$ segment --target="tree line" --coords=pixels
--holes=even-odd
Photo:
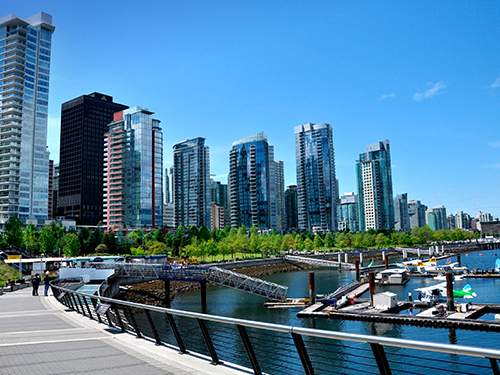
[[[206,227],[178,227],[175,231],[147,230],[136,229],[119,238],[113,231],[103,232],[99,226],[93,229],[85,228],[68,230],[53,222],[40,230],[33,224],[24,225],[17,217],[12,217],[5,223],[4,232],[0,237],[0,246],[4,249],[12,248],[23,249],[33,255],[56,255],[63,254],[70,257],[100,254],[120,255],[155,255],[168,254],[176,257],[203,258],[220,256],[224,259],[240,254],[265,256],[276,255],[281,251],[310,251],[315,250],[326,251],[340,249],[357,249],[423,245],[436,242],[468,240],[479,237],[478,233],[473,233],[459,229],[434,231],[426,225],[415,228],[409,233],[383,229],[376,231],[372,229],[365,232],[333,232],[313,234],[312,232],[280,234],[272,230],[263,234],[254,226],[248,230],[245,226],[238,228],[227,227],[222,230],[216,229],[211,231]]]

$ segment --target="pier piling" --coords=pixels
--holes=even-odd
[[[313,272],[309,272],[309,295],[310,305],[314,305],[315,303],[315,273]]]
[[[200,282],[201,292],[201,303],[202,307],[206,307],[207,305],[206,287],[206,282]]]
[[[360,279],[360,264],[359,260],[356,260],[355,263],[356,277],[356,281],[359,281]]]
[[[454,307],[453,290],[453,275],[450,271],[446,273],[447,293],[447,307],[448,311],[454,311]]]
[[[368,273],[369,287],[369,296],[370,306],[373,306],[373,297],[375,293],[375,273],[372,271]]]

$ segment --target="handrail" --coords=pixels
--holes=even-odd
[[[61,285],[66,284],[69,280],[51,281],[51,287],[57,299],[70,308],[93,319],[95,314],[102,324],[105,317],[110,326],[114,325],[124,331],[130,331],[141,337],[146,334],[138,322],[147,318],[148,328],[145,329],[159,345],[163,341],[151,316],[158,313],[166,317],[181,352],[186,352],[181,335],[172,317],[185,318],[197,321],[214,364],[220,363],[212,341],[221,339],[217,336],[221,324],[236,327],[240,333],[245,349],[253,345],[273,357],[269,350],[274,350],[278,353],[289,349],[290,343],[277,340],[278,347],[266,348],[267,335],[265,340],[258,338],[252,341],[246,333],[246,329],[264,331],[273,338],[282,334],[291,335],[296,351],[290,354],[300,357],[300,363],[297,358],[292,366],[302,365],[305,373],[312,374],[317,363],[316,353],[321,351],[320,360],[323,366],[330,357],[327,346],[335,346],[336,341],[366,344],[370,346],[376,364],[361,364],[365,366],[372,366],[382,374],[390,373],[390,364],[401,366],[400,360],[388,360],[387,356],[394,355],[400,357],[401,353],[385,353],[384,348],[389,347],[460,356],[489,359],[489,365],[474,363],[455,362],[459,365],[473,366],[476,370],[488,368],[497,374],[498,369],[497,360],[500,360],[500,350],[478,348],[472,347],[366,335],[314,329],[219,316],[147,305],[79,292]],[[418,359],[418,363],[406,363],[404,367],[418,366],[425,370],[425,363],[434,360],[432,356],[424,353],[422,357],[409,356]],[[248,350],[247,354],[255,374],[261,374],[257,356],[253,350]],[[311,339],[326,339],[326,343],[320,343],[308,351]],[[217,329],[211,334],[204,323],[217,323]],[[97,313],[102,303],[109,306],[105,316]],[[220,352],[227,342],[216,342]],[[192,329],[188,327],[190,337],[185,340],[194,338]],[[222,338],[232,331],[228,328],[226,333],[220,335]],[[441,366],[447,366],[451,363],[449,359]],[[74,283],[81,284],[81,280],[73,280]],[[364,361],[368,361],[365,353],[362,357]],[[315,357],[315,361],[311,361],[309,357]],[[238,363],[247,366],[248,362]],[[359,347],[354,350],[366,350]],[[91,301],[93,310],[88,302]]]

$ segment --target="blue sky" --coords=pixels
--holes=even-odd
[[[327,122],[333,124],[337,176],[341,194],[356,190],[355,161],[368,144],[385,139],[391,142],[394,194],[407,192],[409,199],[416,199],[429,206],[445,205],[449,212],[464,211],[474,216],[479,209],[500,218],[500,136],[499,132],[500,108],[500,1],[457,2],[453,1],[217,1],[39,1],[10,2],[2,11],[26,18],[40,11],[51,14],[56,31],[53,36],[49,117],[49,146],[52,158],[58,161],[60,112],[61,104],[78,96],[96,91],[113,96],[115,101],[131,106],[138,105],[152,110],[161,122],[164,135],[164,167],[172,164],[172,145],[185,139],[204,136],[211,152],[211,172],[226,182],[229,149],[234,141],[261,131],[265,132],[275,149],[275,160],[284,160],[286,185],[295,183],[294,127],[301,124]]]

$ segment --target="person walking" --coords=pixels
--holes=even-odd
[[[41,280],[41,279],[38,273],[32,278],[32,280],[31,281],[33,289],[32,294],[34,296],[38,296],[38,290]]]
[[[412,301],[412,294],[410,291],[408,294],[408,299],[411,303]]]
[[[44,296],[48,296],[49,286],[50,288],[50,282],[51,278],[50,277],[49,272],[47,272],[43,280],[44,282]]]

